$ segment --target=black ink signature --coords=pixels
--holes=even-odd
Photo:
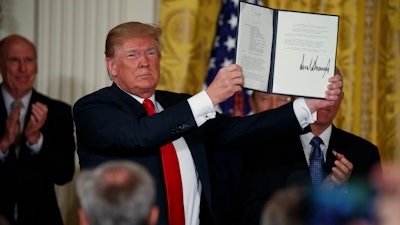
[[[315,61],[312,57],[308,65],[305,64],[305,54],[303,54],[302,60],[300,66],[299,65],[299,70],[317,71],[323,71],[322,78],[328,73],[329,73],[330,63],[330,59],[328,59],[326,66],[324,66],[318,65],[318,55],[315,59]]]

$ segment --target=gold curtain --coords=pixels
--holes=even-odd
[[[383,163],[389,162],[399,157],[400,151],[400,99],[400,1],[383,0],[379,1],[371,0],[352,0],[330,1],[304,0],[299,1],[282,0],[278,1],[264,1],[264,5],[274,8],[332,14],[340,15],[337,55],[336,63],[341,69],[343,73],[345,97],[335,121],[336,126],[365,138],[378,146]]]
[[[211,0],[162,0],[160,6],[160,25],[163,31],[162,42],[161,79],[160,77],[159,89],[188,93],[193,94],[201,90],[208,70],[208,63],[215,33],[217,19],[221,5],[221,1]]]
[[[371,141],[379,147],[382,160],[384,164],[400,157],[400,93],[400,0],[294,0],[264,0],[264,5],[273,8],[288,10],[333,14],[340,16],[336,65],[340,67],[343,73],[345,98],[335,121],[336,126]],[[193,94],[201,90],[207,71],[208,62],[221,2],[213,0],[162,0],[160,10],[160,24],[163,29],[162,78],[159,88]]]

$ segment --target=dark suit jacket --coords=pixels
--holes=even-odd
[[[187,100],[190,96],[186,94],[180,94],[163,91],[156,91],[155,97],[165,110],[152,116],[147,116],[146,111],[140,103],[114,85],[110,86],[83,97],[74,104],[73,112],[77,135],[78,153],[81,168],[92,167],[109,160],[125,158],[138,162],[146,167],[155,178],[157,186],[157,203],[160,208],[159,224],[168,224],[167,217],[167,207],[163,174],[159,148],[166,143],[183,136],[189,147],[202,185],[202,197],[200,213],[201,223],[208,225],[215,223],[218,219],[213,214],[212,187],[209,171],[210,153],[219,149],[219,147],[243,139],[247,140],[254,136],[292,133],[297,134],[302,131],[295,116],[292,103],[275,110],[245,118],[237,117],[229,117],[218,113],[217,118],[207,121],[202,127],[197,127]]]
[[[259,150],[258,152],[247,152],[245,155],[243,182],[242,224],[251,225],[259,225],[262,210],[267,200],[279,189],[296,185],[309,186],[311,181],[310,173],[299,136],[281,136],[280,138],[259,140],[253,147]],[[352,134],[337,128],[333,125],[324,169],[326,177],[330,173],[336,159],[332,153],[333,149],[342,154],[353,164],[353,169],[352,174],[349,180],[349,186],[356,188],[362,192],[366,186],[371,186],[368,182],[368,176],[373,168],[376,166],[380,167],[380,155],[377,147],[368,141]],[[352,198],[351,192],[348,197]]]
[[[37,101],[48,105],[48,113],[46,122],[41,129],[44,139],[42,147],[39,154],[32,155],[26,144],[26,138],[22,137],[20,153],[17,160],[11,161],[7,156],[4,162],[0,160],[0,213],[6,216],[9,221],[13,219],[15,202],[18,206],[19,225],[39,225],[48,224],[59,225],[63,224],[55,193],[54,184],[62,185],[72,180],[75,168],[75,162],[74,157],[75,149],[74,126],[72,118],[71,106],[59,101],[51,99],[39,93],[34,90],[30,101],[30,105]],[[7,118],[7,113],[4,102],[3,97],[0,92],[0,136],[3,136],[5,129],[5,122]],[[29,106],[25,121],[28,122],[31,111],[31,106]]]

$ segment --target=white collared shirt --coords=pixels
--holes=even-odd
[[[302,135],[300,135],[300,138],[302,143],[303,149],[307,162],[308,166],[309,165],[310,157],[313,149],[310,143],[311,140],[315,135],[310,132],[307,133]],[[329,146],[329,142],[332,131],[332,125],[331,125],[322,133],[318,136],[322,139],[323,143],[320,146],[324,156],[325,162],[326,160],[326,158],[327,150]]]

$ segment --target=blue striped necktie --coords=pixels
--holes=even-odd
[[[310,144],[312,145],[313,149],[310,159],[310,163],[309,168],[310,166],[310,172],[312,183],[314,187],[319,187],[322,182],[324,175],[324,158],[323,153],[319,145],[323,143],[323,142],[320,137],[316,136],[311,140]]]

